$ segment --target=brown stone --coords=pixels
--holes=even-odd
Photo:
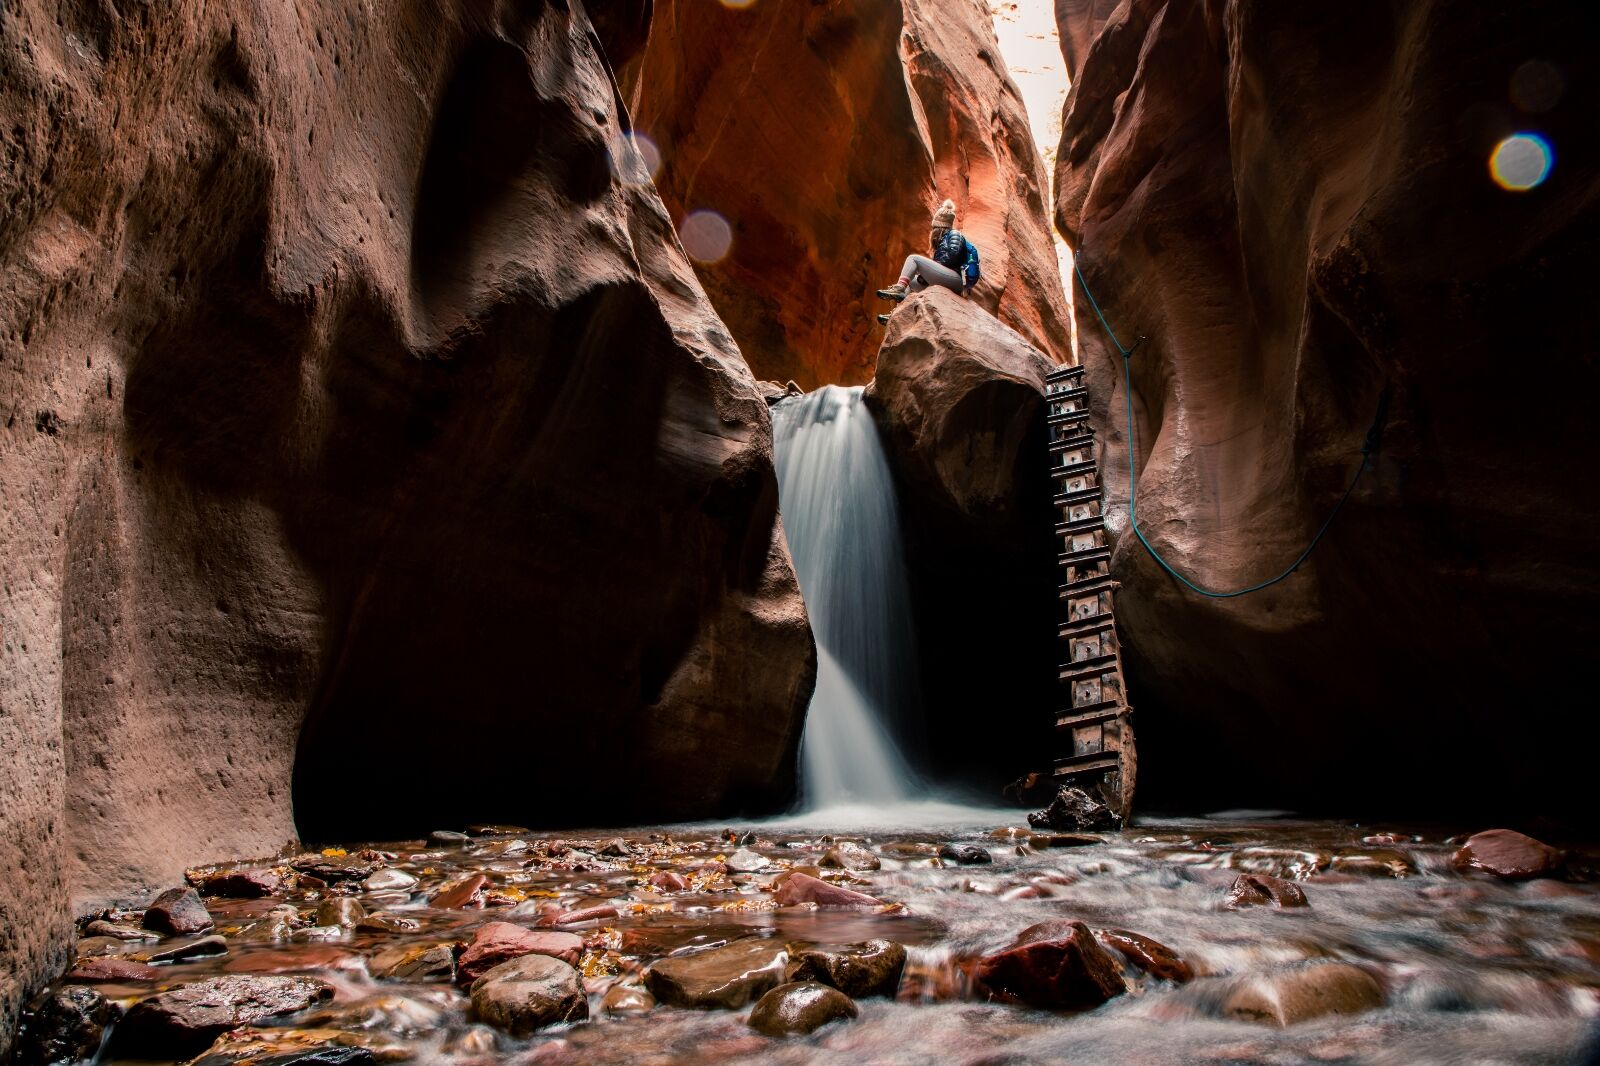
[[[352,928],[366,916],[365,908],[355,899],[348,897],[337,897],[325,900],[318,905],[315,915],[315,924],[323,926],[334,926],[342,928]]]
[[[561,960],[543,955],[531,954],[499,964],[476,980],[470,989],[473,1011],[482,1021],[518,1036],[524,1036],[549,1025],[588,1018],[588,1006],[578,971]]]
[[[1416,862],[1410,855],[1395,849],[1374,848],[1361,852],[1336,855],[1333,859],[1330,868],[1334,874],[1347,874],[1359,877],[1402,878],[1417,876]]]
[[[834,987],[816,982],[803,981],[783,984],[765,993],[752,1009],[748,1022],[753,1029],[766,1035],[776,1037],[808,1034],[833,1021],[858,1017],[859,1010],[851,998]]]
[[[1071,922],[1066,935],[1053,939],[1029,940],[980,960],[972,973],[975,986],[992,999],[1051,1009],[1079,1010],[1092,1008],[1126,991],[1115,961],[1101,948],[1088,928],[1080,922]]]
[[[286,867],[259,867],[235,869],[193,869],[186,872],[185,877],[203,896],[250,899],[276,895],[285,890],[291,872]]]
[[[687,890],[690,886],[689,881],[682,875],[673,871],[663,871],[653,874],[650,878],[648,884],[659,892],[674,892]]]
[[[1229,909],[1238,909],[1252,906],[1269,905],[1275,908],[1293,908],[1310,906],[1304,891],[1294,882],[1264,874],[1244,874],[1237,877],[1228,891],[1224,904]]]
[[[158,967],[129,960],[109,957],[79,959],[67,975],[66,980],[73,982],[91,983],[131,981],[136,982],[158,981],[165,973]]]
[[[144,927],[171,935],[190,935],[208,931],[214,924],[211,916],[193,888],[185,887],[172,889],[162,893],[146,908],[142,921]]]
[[[1383,1007],[1384,997],[1380,984],[1369,974],[1354,966],[1341,963],[1328,963],[1247,978],[1230,993],[1220,1009],[1225,1017],[1283,1027],[1325,1016],[1354,1014]]]
[[[538,921],[541,926],[570,926],[599,921],[611,920],[619,917],[619,911],[615,905],[601,904],[588,907],[548,915]]]
[[[453,945],[448,943],[421,943],[399,945],[382,949],[368,958],[368,969],[374,978],[408,981],[449,980],[453,978],[455,954]]]
[[[309,943],[287,948],[252,951],[229,958],[221,965],[224,971],[230,973],[291,973],[309,970],[345,968],[351,965],[356,956],[350,951],[327,944]]]
[[[1117,929],[1097,931],[1096,937],[1104,945],[1116,951],[1153,977],[1181,984],[1190,981],[1194,975],[1193,967],[1169,948],[1153,939],[1138,933]]]
[[[118,1046],[151,1057],[184,1057],[202,1049],[216,1036],[239,1025],[252,1024],[296,1012],[332,998],[333,988],[324,982],[299,976],[227,975],[184,984],[138,1001],[117,1028]]]
[[[456,979],[459,984],[468,985],[501,963],[530,954],[539,954],[559,959],[574,966],[583,952],[583,939],[573,934],[529,929],[506,922],[493,922],[475,929],[471,940],[462,947],[457,957]]]
[[[607,1014],[628,1014],[649,1012],[656,1004],[655,997],[643,988],[635,985],[616,984],[607,990],[602,998],[601,1007]]]
[[[222,935],[211,934],[207,935],[172,938],[153,946],[129,953],[128,958],[144,962],[178,962],[227,954],[229,950],[228,942]]]
[[[398,934],[420,931],[422,923],[417,919],[384,911],[376,911],[363,916],[355,925],[356,931]]]
[[[735,1009],[748,1004],[781,982],[787,955],[783,943],[758,938],[747,938],[725,946],[689,955],[675,956],[657,961],[645,972],[645,985],[660,1003],[698,1009]]]
[[[883,905],[881,900],[857,891],[829,883],[799,872],[792,872],[777,890],[775,898],[780,906],[789,906],[810,903],[822,907],[873,907]]]
[[[855,872],[869,872],[881,869],[881,860],[876,854],[854,842],[843,842],[827,850],[821,858],[819,865],[825,868],[843,869]]]
[[[55,990],[34,1006],[26,1017],[18,1038],[15,1060],[16,1066],[30,1066],[60,1063],[73,1063],[94,1060],[100,1052],[105,1032],[121,1015],[121,1008],[94,989],[69,986]]]
[[[851,998],[879,996],[894,998],[907,960],[906,948],[897,943],[880,938],[836,949],[810,949],[793,952],[784,979],[791,982],[819,982],[838,989]]]
[[[1452,856],[1452,864],[1457,870],[1486,872],[1506,880],[1526,880],[1557,875],[1565,858],[1562,852],[1530,837],[1512,830],[1494,829],[1475,834]]]
[[[486,875],[478,872],[448,886],[431,897],[430,906],[443,909],[456,909],[479,908],[483,906],[483,899],[488,880]]]

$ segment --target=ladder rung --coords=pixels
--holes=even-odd
[[[1089,411],[1085,409],[1050,413],[1047,417],[1047,425],[1061,425],[1086,420],[1089,416]]]
[[[1063,776],[1099,770],[1114,770],[1120,767],[1120,758],[1117,752],[1089,752],[1057,760],[1054,770],[1054,776]]]
[[[1090,633],[1114,630],[1114,618],[1111,614],[1089,616],[1077,621],[1091,623],[1087,625],[1079,624],[1077,629],[1072,628],[1075,623],[1071,620],[1058,625],[1057,640],[1065,640],[1078,638]]]
[[[1103,674],[1117,667],[1117,655],[1113,652],[1063,664],[1059,666],[1058,680],[1062,682],[1071,682]]]
[[[1051,403],[1086,398],[1088,393],[1087,387],[1080,386],[1068,389],[1059,390],[1048,395],[1048,399]]]
[[[1084,367],[1080,365],[1065,367],[1060,367],[1047,373],[1046,378],[1047,382],[1054,382],[1068,379],[1074,377],[1081,377],[1085,371]]]
[[[1066,493],[1058,493],[1053,498],[1053,505],[1058,506],[1070,506],[1077,503],[1089,502],[1100,499],[1102,490],[1099,486],[1088,488]]]
[[[1075,435],[1063,437],[1050,442],[1049,449],[1052,454],[1057,452],[1070,450],[1094,443],[1095,437],[1094,433],[1081,433]]]
[[[1103,525],[1104,515],[1093,515],[1085,518],[1057,524],[1054,531],[1057,536],[1065,536],[1077,533],[1093,531]]]
[[[1113,720],[1120,716],[1122,712],[1121,701],[1105,701],[1101,704],[1093,705],[1096,709],[1083,712],[1059,715],[1056,720],[1056,729],[1066,730]]]
[[[1058,555],[1058,563],[1065,565],[1091,560],[1109,559],[1111,555],[1111,549],[1107,546],[1097,545],[1092,547],[1064,553]]]
[[[1098,464],[1094,459],[1089,461],[1055,466],[1050,468],[1050,476],[1054,478],[1071,477],[1089,473],[1096,473]]]

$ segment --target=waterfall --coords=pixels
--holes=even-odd
[[[896,743],[915,749],[920,730],[917,672],[907,581],[892,481],[876,428],[864,404],[863,389],[829,386],[779,404],[773,412],[776,461],[785,531],[818,646],[818,678],[801,743],[802,793],[811,809],[905,802],[917,792],[917,783]]]

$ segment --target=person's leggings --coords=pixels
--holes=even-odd
[[[901,276],[910,279],[910,289],[919,290],[929,284],[939,284],[958,293],[964,292],[964,283],[960,274],[927,257],[913,254],[907,257],[901,271]]]

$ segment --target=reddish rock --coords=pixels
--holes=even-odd
[[[699,1009],[736,1009],[753,1001],[781,983],[787,954],[783,943],[759,938],[748,938],[710,950],[658,960],[645,973],[646,985],[657,1000],[670,1005]]]
[[[109,982],[148,982],[160,979],[164,974],[163,969],[143,963],[112,957],[97,957],[78,960],[65,978],[72,982],[92,983]]]
[[[900,944],[882,939],[874,939],[833,950],[825,949],[798,950],[794,953],[785,974],[787,982],[819,982],[837,989],[852,998],[879,996],[892,998],[896,995],[907,960],[907,950]]]
[[[650,887],[662,892],[674,892],[687,890],[690,886],[689,881],[681,874],[671,871],[661,871],[652,875],[649,880]]]
[[[1563,166],[1563,150],[1589,143],[1600,83],[1562,74],[1593,30],[1589,4],[1558,0],[1534,18],[1425,0],[1400,6],[1331,0],[1227,2],[1061,0],[1063,49],[1079,58],[1056,158],[1056,219],[1122,344],[1147,338],[1125,368],[1081,289],[1076,293],[1077,339],[1087,374],[1106,496],[1125,517],[1132,445],[1140,530],[1174,568],[1207,590],[1235,591],[1277,576],[1296,560],[1351,483],[1384,386],[1393,386],[1381,451],[1314,553],[1272,589],[1222,601],[1194,595],[1167,574],[1122,521],[1112,524],[1118,631],[1126,635],[1129,691],[1164,724],[1145,754],[1166,768],[1146,801],[1326,809],[1340,780],[1375,756],[1405,771],[1372,775],[1361,790],[1367,807],[1469,811],[1513,797],[1520,810],[1581,810],[1591,805],[1588,745],[1571,742],[1600,634],[1600,494],[1574,492],[1568,473],[1600,464],[1600,443],[1580,402],[1598,387],[1587,279],[1600,233],[1600,194],[1587,153]],[[1493,182],[1488,163],[1502,137],[1533,128],[1555,148],[1550,180],[1531,192],[1509,192]],[[1485,451],[1483,412],[1501,409],[1506,353],[1527,348],[1532,323],[1540,358],[1510,415],[1517,439]],[[1547,707],[1531,757],[1505,758],[1489,791],[1468,767],[1515,742],[1508,720]],[[1562,87],[1533,114],[1522,112],[1513,80],[1528,63]],[[1519,619],[1514,642],[1495,641],[1510,612]],[[1472,469],[1469,479],[1421,474]]]
[[[1153,977],[1181,984],[1189,981],[1195,976],[1192,966],[1171,949],[1153,939],[1138,933],[1117,929],[1097,931],[1096,937],[1104,945],[1116,951]]]
[[[603,904],[547,915],[540,919],[538,924],[542,926],[571,926],[593,921],[613,920],[619,917],[619,912],[616,906]]]
[[[1331,1015],[1357,1014],[1383,1006],[1385,999],[1381,986],[1371,975],[1354,966],[1341,963],[1326,963],[1246,978],[1238,983],[1222,1003],[1221,1012],[1225,1017],[1283,1027]]]
[[[798,872],[791,874],[776,891],[775,898],[780,906],[787,906],[810,903],[823,907],[874,907],[882,905],[882,901],[866,894],[827,882]]]
[[[462,946],[457,957],[456,979],[459,984],[468,985],[499,964],[529,954],[539,954],[559,959],[574,966],[583,952],[583,938],[567,933],[532,930],[505,922],[493,922],[475,929],[471,941]]]
[[[757,1001],[747,1021],[752,1028],[768,1036],[777,1037],[808,1034],[834,1021],[858,1017],[859,1010],[851,998],[835,988],[824,984],[803,981],[783,984],[769,991]]]
[[[1495,829],[1474,834],[1452,857],[1452,866],[1458,870],[1486,872],[1506,880],[1526,880],[1557,875],[1560,871],[1565,857],[1561,851],[1513,830]]]
[[[472,1011],[482,1020],[517,1036],[526,1036],[540,1028],[563,1022],[580,1021],[588,1017],[588,1006],[579,974],[572,966],[555,958],[533,954],[503,962],[475,981],[471,988]]]
[[[214,1038],[227,1030],[297,1012],[332,998],[333,988],[322,981],[296,976],[229,975],[189,983],[138,1001],[128,1012],[116,1032],[117,1047],[148,1058],[186,1057],[204,1048]]]
[[[1092,933],[1080,922],[1068,923],[1066,935],[1053,939],[1028,940],[979,961],[972,975],[977,988],[990,998],[1050,1009],[1080,1010],[1092,1008],[1126,991],[1116,963],[1096,941]]]
[[[1068,311],[1044,204],[1047,181],[1018,92],[1006,72],[986,7],[933,0],[841,0],[821,6],[809,0],[765,0],[749,10],[691,0],[656,0],[653,31],[628,95],[637,128],[660,145],[663,162],[655,180],[674,218],[709,209],[735,224],[727,255],[695,265],[714,303],[760,377],[813,389],[822,384],[861,384],[872,378],[877,333],[875,288],[894,282],[907,253],[927,254],[931,209],[948,196],[958,205],[957,226],[981,248],[984,276],[971,301],[1026,336],[1035,347],[1065,359],[1069,346]]]
[[[161,893],[145,910],[142,921],[143,927],[171,935],[192,935],[210,930],[214,924],[210,914],[193,888],[185,887],[172,889]]]
[[[480,873],[471,875],[446,887],[430,898],[430,906],[443,909],[458,909],[481,908],[488,879],[486,875]]]
[[[253,899],[276,895],[285,890],[291,872],[283,867],[261,867],[257,868],[214,870],[197,869],[187,871],[185,877],[203,896],[242,899]]]
[[[353,968],[356,957],[351,951],[325,944],[308,943],[285,948],[252,951],[226,959],[221,968],[224,972],[268,974],[291,973],[309,970]]]
[[[1260,905],[1270,905],[1275,908],[1295,908],[1309,906],[1309,902],[1303,890],[1293,882],[1265,874],[1244,874],[1235,879],[1227,894],[1224,905],[1230,910]]]

